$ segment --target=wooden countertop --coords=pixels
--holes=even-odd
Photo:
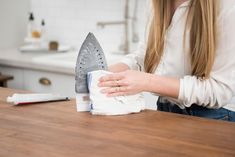
[[[23,157],[27,156],[32,157],[77,157],[81,156],[94,157],[108,156],[117,157],[132,156],[136,157],[141,156],[147,157],[154,156],[181,156],[179,157],[188,156],[194,157],[207,156],[228,156],[235,157],[235,123],[224,122],[168,113],[152,111],[145,111],[141,113],[124,116],[93,116],[88,113],[76,113],[75,101],[49,103],[20,106],[13,106],[6,103],[6,97],[20,91],[0,88],[0,157]]]

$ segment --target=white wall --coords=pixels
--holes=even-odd
[[[97,37],[101,43],[102,47],[107,51],[117,51],[120,44],[123,39],[123,26],[108,26],[103,29],[97,28],[97,21],[115,21],[124,19],[124,10],[125,0],[31,0],[31,8],[35,15],[36,20],[38,25],[43,17],[46,22],[48,37],[50,39],[58,39],[62,43],[71,44],[76,47],[79,47],[88,32],[94,32]],[[139,5],[138,8],[138,21],[137,28],[141,39],[143,40],[145,31],[146,22],[146,10],[145,8],[148,0],[138,0]],[[133,4],[135,0],[130,0],[130,6],[131,8],[130,13],[133,14]],[[133,49],[137,46],[133,46],[132,45]]]
[[[8,48],[17,47],[22,44],[24,38],[26,34],[27,22],[27,15],[30,9],[30,0],[19,0],[21,1],[15,0],[0,0],[0,49],[4,49]]]
[[[100,41],[105,51],[117,51],[119,46],[123,40],[123,26],[108,26],[103,29],[97,27],[96,23],[99,21],[112,21],[123,20],[125,0],[19,0],[21,1],[13,0],[0,0],[0,49],[18,47],[23,44],[23,40],[26,35],[28,15],[29,11],[33,11],[35,15],[36,21],[38,25],[43,17],[46,21],[48,39],[53,39],[58,40],[62,43],[66,43],[74,46],[79,47],[84,38],[88,32],[94,32]],[[149,4],[149,0],[137,0],[139,4],[138,7],[138,19],[137,28],[141,40],[144,40],[147,17],[146,19],[146,5]],[[131,6],[130,14],[133,15],[133,6],[135,0],[130,0],[130,8]],[[136,45],[132,45],[132,50],[136,49]]]

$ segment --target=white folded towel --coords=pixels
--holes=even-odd
[[[112,73],[110,72],[105,71],[101,70],[97,70],[99,71],[95,71],[88,73],[88,88],[90,93],[89,94],[91,102],[91,113],[94,115],[123,115],[133,113],[137,113],[145,109],[145,102],[143,94],[139,94],[128,96],[108,97],[104,94],[100,92],[103,89],[100,87],[98,87],[99,80],[101,77]]]

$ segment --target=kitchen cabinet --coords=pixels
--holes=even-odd
[[[66,75],[48,72],[44,72],[32,70],[24,70],[24,81],[25,79],[24,85],[24,89],[36,92],[48,93],[46,92],[53,93],[58,93],[66,96],[75,97],[75,77],[71,75]]]
[[[56,93],[71,97],[75,97],[75,79],[74,75],[63,74],[57,73],[47,72],[36,70],[32,70],[28,69],[3,66],[0,66],[0,69],[1,73],[10,75],[14,76],[14,80],[8,82],[8,87],[10,88],[28,90],[33,92],[48,93]]]

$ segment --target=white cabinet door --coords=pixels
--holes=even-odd
[[[64,96],[75,97],[75,77],[72,75],[68,75],[52,73],[37,71],[28,70],[24,70],[24,76],[25,80],[24,84],[24,88],[27,90],[35,92],[50,93],[56,93],[64,95]]]
[[[16,68],[10,67],[0,66],[0,72],[3,74],[7,75],[11,75],[15,78],[14,79],[7,82],[7,84],[9,88],[20,89],[24,89],[24,84],[23,69]]]

